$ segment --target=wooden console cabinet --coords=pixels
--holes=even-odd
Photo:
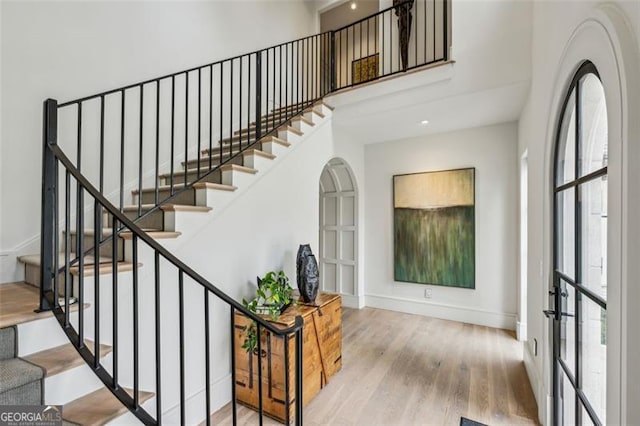
[[[341,369],[342,361],[342,349],[341,296],[334,294],[320,293],[316,300],[317,307],[300,303],[288,307],[274,324],[279,327],[287,328],[293,325],[296,316],[300,315],[304,318],[303,339],[303,407],[329,382],[331,377]],[[263,329],[261,334],[262,362],[262,382],[263,408],[265,415],[286,423],[293,422],[295,414],[295,335],[291,334],[286,349],[284,339]],[[235,359],[235,384],[237,401],[254,409],[258,408],[259,383],[258,372],[258,355],[248,353],[242,346],[245,339],[245,329],[252,323],[244,316],[236,312],[234,319]],[[290,403],[289,413],[286,412],[285,403],[288,399]],[[286,370],[288,370],[288,388],[285,384]],[[284,365],[286,357],[289,365]],[[284,356],[287,349],[289,354]]]

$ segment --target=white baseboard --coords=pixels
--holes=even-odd
[[[527,326],[526,322],[522,322],[518,321],[516,323],[516,334],[517,340],[522,342],[526,342],[527,338]]]
[[[523,349],[523,358],[525,367],[538,407],[538,420],[542,425],[549,424],[551,418],[550,416],[552,404],[552,398],[545,390],[544,383],[541,379],[540,373],[537,368],[534,360],[534,356],[531,352],[531,346],[525,342]]]
[[[364,297],[360,296],[341,294],[342,300],[342,304],[344,307],[357,309],[361,309],[365,306],[365,302]]]
[[[465,307],[411,299],[394,296],[367,294],[365,297],[365,306],[396,311],[438,318],[504,329],[515,330],[516,322],[516,314],[495,312]]]
[[[211,411],[210,415],[216,412],[231,401],[231,374],[228,374],[211,384]],[[186,408],[185,412],[187,415],[186,424],[201,424],[206,418],[200,418],[204,411],[206,399],[206,393],[204,388],[186,398]],[[180,407],[179,404],[163,412],[163,423],[168,424],[180,424]]]

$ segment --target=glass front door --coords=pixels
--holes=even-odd
[[[554,241],[553,342],[554,364],[554,422],[560,425],[579,425],[606,424],[607,272],[607,115],[604,91],[595,66],[586,61],[578,70],[567,93],[557,133],[554,190]]]

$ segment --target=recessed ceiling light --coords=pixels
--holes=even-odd
[[[426,125],[430,123],[429,122],[428,120],[422,120],[421,123],[422,125]]]
[[[355,10],[357,7],[357,5],[355,1],[352,1],[350,6],[352,10]]]

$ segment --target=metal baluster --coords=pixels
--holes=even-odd
[[[140,85],[140,99],[139,122],[139,160],[138,167],[139,165],[138,176],[138,210],[137,217],[140,217],[142,214],[142,178],[143,156],[143,134],[144,122],[143,117],[144,95],[144,86]]]
[[[124,162],[125,128],[125,103],[126,99],[125,90],[121,90],[121,118],[120,127],[121,125],[120,134],[120,174],[119,203],[119,208],[122,213],[124,206]]]
[[[262,50],[256,54],[256,99],[255,103],[256,107],[255,116],[256,130],[256,140],[259,140],[262,136],[262,119],[261,115],[262,101]]]
[[[83,239],[84,221],[84,189],[78,181],[77,188],[77,192],[76,215],[77,219],[76,228],[76,255],[80,257],[78,265],[79,269],[78,279],[79,297],[79,331],[78,348],[84,348],[84,243]],[[82,156],[82,103],[79,102],[77,112],[77,169],[81,172]]]
[[[250,120],[251,98],[251,55],[248,55],[247,76],[247,82],[248,80],[247,89],[247,117],[246,121],[247,137],[247,146],[251,145],[250,128]]]
[[[238,101],[239,117],[239,124],[238,128],[239,132],[238,138],[239,146],[239,150],[242,150],[242,142],[243,138],[242,127],[242,101],[243,69],[243,57],[239,57],[239,97]],[[232,139],[231,138],[231,143],[233,143],[233,132],[231,135]]]
[[[302,378],[303,370],[303,360],[302,321],[298,321],[299,316],[296,320],[296,325],[300,324],[296,332],[296,347],[295,362],[296,374],[295,372],[296,380],[296,401],[295,414],[296,418],[295,422],[296,426],[302,426],[303,417],[302,413],[303,405],[303,376]]]
[[[291,402],[289,380],[290,382],[290,368],[289,345],[289,335],[285,334],[283,337],[284,343],[284,369],[285,381],[284,385],[285,407],[285,424],[288,425],[290,424],[290,410]]]
[[[443,0],[443,56],[443,60],[447,62],[449,54],[448,43],[448,0]],[[435,41],[435,35],[434,38]]]
[[[259,425],[262,426],[263,424],[263,414],[264,416],[263,407],[263,402],[262,369],[262,332],[260,324],[256,322],[257,336],[257,342],[258,374],[258,397],[259,419]],[[249,353],[249,357],[253,357],[253,354]]]
[[[433,61],[436,61],[436,0],[433,0]]]
[[[209,96],[210,100],[209,109],[209,165],[208,170],[210,171],[212,168],[212,160],[213,150],[212,152],[213,144],[213,65],[211,65],[210,68]]]
[[[189,168],[188,155],[188,148],[189,110],[189,74],[187,71],[185,74],[185,132],[184,147],[185,159],[184,176],[184,180],[183,182],[185,186],[188,181],[188,172]],[[199,165],[199,159],[197,154],[196,159]]]
[[[173,196],[174,192],[174,163],[175,135],[175,74],[171,78],[171,119],[170,152],[170,196]],[[185,168],[189,167],[185,162]]]
[[[104,193],[104,136],[105,132],[104,128],[105,120],[105,100],[104,95],[100,97],[100,148],[99,173],[99,189],[100,193]]]
[[[201,169],[201,163],[200,159],[201,153],[201,91],[202,93],[201,86],[201,68],[198,68],[198,116],[197,123],[198,127],[197,134],[197,151],[196,158],[198,159],[197,164],[197,179],[199,179],[201,175],[200,171]],[[186,186],[187,181],[185,181]]]
[[[155,158],[155,178],[154,176],[155,184],[155,204],[158,205],[159,203],[159,176],[160,172],[159,169],[160,133],[160,125],[159,127],[160,119],[160,81],[156,79],[156,135]]]
[[[95,270],[94,279],[94,331],[95,335],[94,342],[94,357],[93,364],[94,368],[98,368],[100,363],[100,348],[99,344],[100,340],[100,256],[101,226],[101,213],[100,204],[96,198],[94,201],[94,237],[93,241],[94,255],[94,266]]]
[[[180,362],[179,370],[180,376],[180,417],[182,426],[186,424],[185,419],[186,400],[185,387],[185,362],[184,349],[185,345],[184,326],[184,273],[180,268],[179,273],[179,332],[180,346],[179,350]]]
[[[65,238],[65,308],[65,318],[64,325],[67,329],[70,325],[70,313],[69,308],[71,293],[71,271],[70,267],[71,255],[70,256],[71,244],[70,219],[71,215],[71,195],[70,197],[71,190],[70,173],[68,169],[65,169],[65,231],[66,229]]]
[[[204,311],[205,333],[205,383],[206,405],[206,425],[210,426],[211,407],[210,400],[211,396],[210,381],[210,338],[209,315],[209,296],[207,288],[203,288],[204,296]]]
[[[237,422],[237,412],[236,389],[236,377],[235,340],[235,311],[234,307],[230,304],[230,335],[231,343],[230,347],[231,369],[231,380],[232,384],[231,388],[232,418],[232,422],[233,426],[236,426]]]
[[[138,316],[139,290],[138,257],[138,236],[133,232],[132,238],[133,272],[133,344],[133,405],[136,410],[139,406],[139,320]]]
[[[232,58],[230,64],[230,91],[229,122],[229,157],[231,158],[233,155],[233,146],[231,137],[233,133],[233,84],[234,80],[233,69],[233,64],[234,60]]]
[[[54,159],[54,187],[52,195],[53,195],[52,205],[53,211],[53,246],[52,255],[53,266],[52,270],[53,276],[53,303],[54,307],[59,307],[59,253],[59,205],[58,164],[58,160]]]
[[[222,141],[223,139],[223,100],[224,96],[223,87],[224,63],[223,61],[220,65],[220,110],[219,139],[218,146],[219,164],[222,165],[223,151]]]
[[[154,276],[155,280],[155,350],[156,375],[155,379],[156,385],[156,421],[159,426],[162,422],[162,395],[161,390],[162,386],[161,375],[162,368],[161,357],[161,313],[160,309],[161,305],[160,294],[160,254],[156,250],[154,259],[155,263],[155,272]]]
[[[113,238],[112,255],[112,265],[113,269],[112,278],[112,355],[113,372],[112,374],[113,380],[112,385],[114,389],[118,389],[118,369],[119,365],[118,348],[118,258],[118,240],[119,236],[118,221],[115,216],[112,216],[112,234]]]
[[[78,199],[76,207],[77,222],[76,231],[76,246],[77,244],[76,254],[79,258],[78,266],[79,270],[78,277],[79,299],[79,329],[78,333],[79,337],[78,342],[78,348],[84,348],[84,257],[84,238],[83,234],[84,226],[84,189],[78,181]]]

